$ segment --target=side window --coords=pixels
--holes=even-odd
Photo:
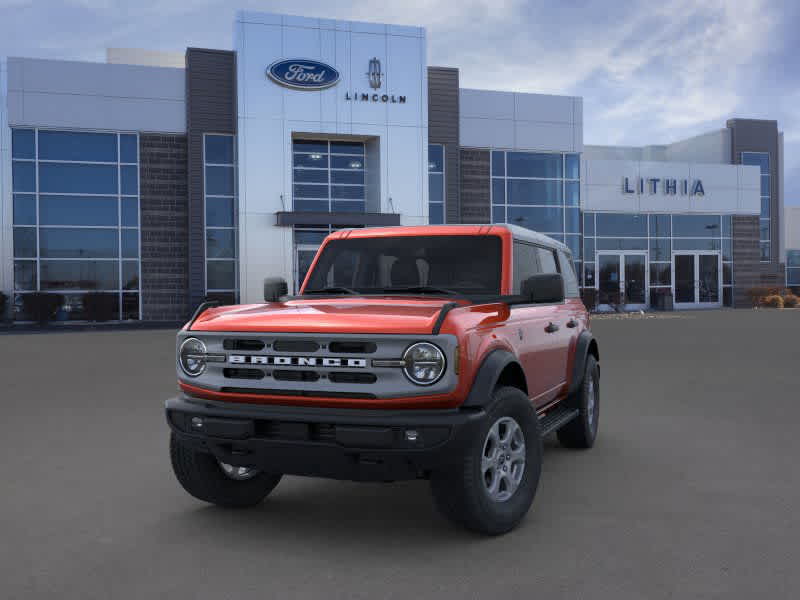
[[[570,298],[579,297],[578,283],[572,260],[563,251],[559,251],[559,260],[561,267],[561,271],[564,278],[565,296]]]
[[[521,290],[521,282],[533,275],[542,272],[540,268],[537,253],[537,247],[531,245],[526,243],[515,241],[513,255],[513,283],[512,294],[519,294]]]
[[[554,250],[547,248],[537,247],[536,249],[538,254],[541,271],[539,272],[548,274],[553,273],[559,273],[559,269]]]

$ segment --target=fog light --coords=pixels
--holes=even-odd
[[[406,430],[405,433],[405,437],[406,441],[412,442],[416,442],[418,439],[418,432],[415,430]]]
[[[192,428],[199,429],[203,428],[203,420],[199,417],[193,417],[191,420],[191,424]]]

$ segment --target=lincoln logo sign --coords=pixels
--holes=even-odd
[[[666,195],[675,195],[679,193],[681,195],[704,196],[704,189],[701,179],[691,180],[684,179],[680,180],[672,178],[635,178],[623,177],[622,186],[623,193],[628,194],[644,195],[646,189],[649,194],[655,194],[660,191]]]
[[[357,368],[364,368],[368,365],[366,359],[323,357],[283,356],[259,355],[230,355],[229,362],[235,364],[246,364],[280,366],[313,367],[334,367]]]
[[[277,83],[289,88],[305,90],[317,90],[329,88],[337,84],[340,78],[339,72],[331,66],[318,61],[302,59],[288,59],[274,62],[267,68],[267,76]]]

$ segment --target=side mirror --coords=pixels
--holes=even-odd
[[[272,277],[264,279],[264,301],[269,303],[272,302],[278,302],[282,296],[288,295],[288,285],[285,279],[277,277]]]
[[[536,274],[524,280],[521,285],[521,295],[526,298],[532,303],[554,303],[563,302],[565,297],[564,292],[564,283],[562,275],[557,273],[547,273],[543,274]]]

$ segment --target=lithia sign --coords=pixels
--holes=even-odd
[[[267,69],[267,76],[274,82],[285,87],[298,90],[322,90],[335,86],[340,80],[340,74],[338,70],[327,64],[319,61],[308,59],[282,59],[271,64]],[[384,75],[381,69],[381,64],[379,58],[375,57],[369,61],[368,70],[365,74],[373,92],[346,91],[344,97],[345,101],[406,104],[406,96],[382,93],[377,92],[382,86]]]
[[[635,178],[623,177],[622,186],[622,192],[625,194],[634,194],[641,195],[645,194],[645,189],[650,195],[655,194],[660,191],[665,195],[679,195],[705,196],[704,188],[701,180],[697,179],[693,180],[668,178]]]

